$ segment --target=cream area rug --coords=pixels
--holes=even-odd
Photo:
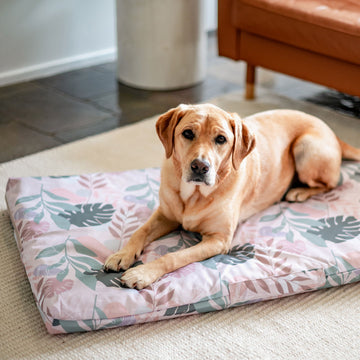
[[[160,166],[163,155],[163,150],[154,129],[156,117],[135,124],[23,158],[0,164],[0,359],[203,359],[360,359],[360,283],[245,306],[211,313],[93,332],[62,335],[48,335],[37,309],[18,253],[4,199],[5,187],[8,177],[58,175],[98,172],[110,172],[149,167]],[[242,116],[274,108],[288,108],[302,110],[322,118],[332,127],[341,138],[353,145],[360,147],[360,121],[308,103],[298,102],[267,93],[260,93],[256,101],[244,101],[241,93],[233,93],[209,101],[227,110],[237,112]]]

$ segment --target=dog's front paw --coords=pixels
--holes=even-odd
[[[129,252],[124,249],[123,249],[109,256],[105,262],[104,267],[105,271],[114,271],[119,272],[121,269],[126,270],[135,262],[136,255]]]
[[[162,274],[155,270],[152,264],[144,264],[133,268],[129,269],[124,273],[120,279],[123,284],[130,288],[136,288],[140,290],[150,285],[158,279]]]

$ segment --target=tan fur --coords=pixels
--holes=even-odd
[[[128,287],[141,289],[149,285],[165,274],[196,261],[201,261],[212,256],[229,251],[234,232],[239,222],[280,200],[289,187],[296,170],[300,180],[310,187],[291,189],[286,196],[287,201],[303,201],[316,194],[324,193],[335,187],[339,179],[342,156],[360,161],[360,151],[339,140],[326,124],[317,118],[299,111],[285,110],[276,110],[259,113],[241,120],[237,114],[230,114],[213,105],[181,105],[160,116],[156,125],[157,133],[164,146],[166,157],[162,169],[159,195],[160,205],[148,221],[135,232],[124,248],[112,255],[106,261],[104,269],[118,271],[122,269],[126,270],[121,279]],[[202,241],[195,246],[173,253],[169,253],[154,261],[128,269],[149,243],[181,226],[187,230],[201,233]],[[194,175],[193,162],[198,159],[209,165],[200,179],[196,179],[201,175]],[[190,130],[194,135],[194,139],[189,139],[184,136],[184,130]],[[219,134],[226,138],[226,142],[222,144],[217,143]]]

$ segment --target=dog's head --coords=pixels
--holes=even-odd
[[[164,146],[167,158],[172,157],[176,168],[183,181],[211,187],[217,184],[233,169],[237,170],[241,162],[251,151],[255,144],[255,138],[236,113],[229,113],[211,104],[201,105],[180,105],[176,108],[171,109],[159,117],[156,126],[158,135]]]

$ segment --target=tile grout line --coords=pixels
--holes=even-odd
[[[90,99],[77,97],[64,91],[50,85],[42,84],[36,81],[35,79],[34,83],[38,86],[48,91],[52,91],[57,94],[67,97],[72,100],[74,100],[83,104],[90,105],[94,107],[94,108],[103,112],[106,112],[114,116],[119,115],[119,113],[114,112],[91,101]],[[114,92],[111,91],[103,93],[100,95],[102,96],[113,93]]]

